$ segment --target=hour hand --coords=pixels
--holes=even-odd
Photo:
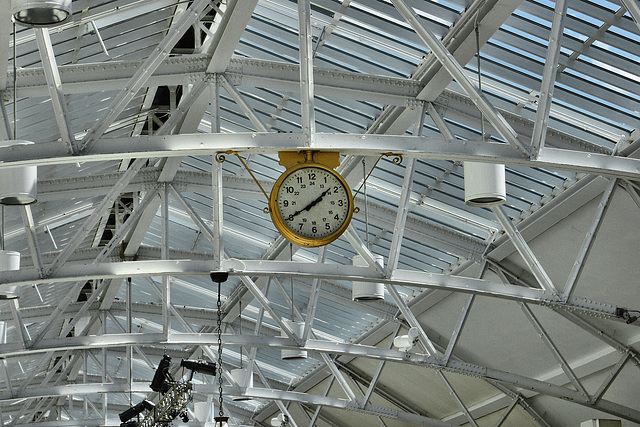
[[[328,193],[329,189],[327,189],[318,197],[306,206],[300,210],[297,211],[292,214],[292,218],[298,215],[304,211],[308,211],[314,206],[320,202],[324,196]]]

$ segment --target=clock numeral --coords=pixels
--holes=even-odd
[[[298,224],[299,226],[299,230],[301,231],[304,225],[304,223],[300,223]]]
[[[312,229],[312,233],[314,233],[314,234],[318,232],[316,231],[318,231],[316,226],[313,226]]]
[[[326,230],[330,230],[331,228],[331,227],[330,223],[326,222],[325,223],[325,228]]]
[[[343,204],[344,204],[342,199],[341,199],[339,200],[338,201],[338,206],[343,206]]]
[[[297,178],[296,176],[297,183],[302,183],[303,181],[302,177],[298,176]]]
[[[288,207],[289,205],[289,201],[287,200],[283,200],[283,202],[282,202],[284,207]]]
[[[287,186],[286,189],[286,193],[290,193],[288,194],[294,193],[294,191],[295,191],[293,186]]]

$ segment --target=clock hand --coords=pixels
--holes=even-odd
[[[309,204],[305,207],[300,210],[299,210],[292,214],[292,218],[298,215],[304,211],[308,211],[314,206],[320,202],[323,198],[330,190],[331,189],[326,189],[322,194]]]

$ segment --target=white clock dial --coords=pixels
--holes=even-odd
[[[315,165],[299,165],[286,172],[276,184],[271,197],[272,216],[276,225],[285,237],[297,244],[308,246],[319,246],[334,240],[346,229],[351,218],[353,210],[353,202],[349,187],[339,174],[331,169]]]

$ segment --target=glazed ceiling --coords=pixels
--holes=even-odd
[[[255,375],[253,387],[241,390],[225,376],[224,407],[232,425],[270,425],[271,418],[284,411],[296,426],[577,426],[586,419],[619,419],[623,426],[640,425],[638,323],[628,322],[638,315],[637,263],[640,211],[638,144],[640,10],[635,1],[521,1],[315,0],[309,4],[286,1],[74,0],[72,19],[58,27],[32,29],[13,24],[9,7],[0,10],[0,62],[8,71],[0,76],[3,99],[0,169],[38,165],[38,203],[1,208],[3,249],[21,252],[21,270],[0,272],[0,290],[19,285],[20,299],[0,301],[0,320],[7,337],[0,345],[0,425],[118,426],[118,414],[146,398],[159,400],[148,386],[163,355],[172,356],[174,376],[181,377],[180,359],[217,359],[217,300],[220,295],[224,371],[249,366]],[[278,151],[340,151],[339,171],[357,194],[352,226],[336,241],[320,248],[297,247],[282,238],[264,209],[275,181],[284,171]],[[484,209],[465,205],[464,172],[467,162],[506,165],[506,204]],[[196,374],[188,424],[176,419],[174,425],[208,426],[218,411],[218,384],[210,377]],[[353,302],[352,283],[385,283],[384,300]],[[408,353],[391,346],[392,339],[416,326],[420,341]],[[306,325],[303,337],[292,336],[282,320],[293,318]],[[281,360],[281,350],[308,351],[306,360]],[[219,290],[209,272],[230,273]],[[356,254],[365,259],[365,267],[351,265]]]

